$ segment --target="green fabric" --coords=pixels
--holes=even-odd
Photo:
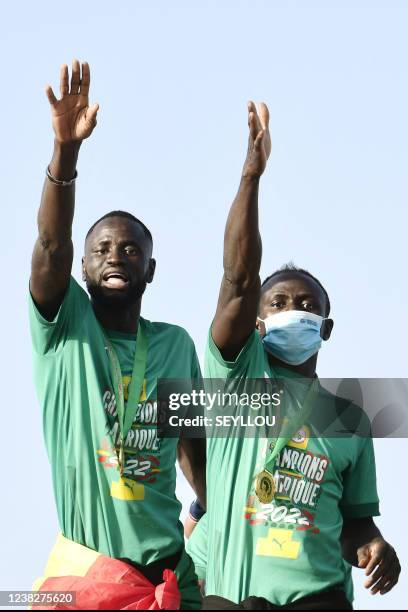
[[[195,567],[195,571],[199,580],[206,580],[207,560],[207,523],[208,517],[207,512],[198,522],[193,531],[188,541],[187,542],[186,549],[193,561]]]
[[[371,436],[354,435],[347,437],[310,437],[310,432],[323,431],[314,427],[318,415],[331,425],[325,431],[345,429],[347,423],[358,424],[358,431],[369,432],[369,423],[360,409],[349,402],[335,397],[319,386],[319,394],[309,422],[302,428],[306,435],[290,441],[277,459],[275,475],[278,492],[271,504],[260,505],[254,490],[255,477],[263,469],[268,442],[265,438],[208,438],[207,449],[207,506],[208,522],[206,592],[238,602],[250,596],[263,597],[277,605],[284,605],[305,596],[333,587],[343,588],[351,601],[352,597],[351,569],[342,559],[340,536],[344,517],[362,516],[361,509],[365,507],[367,516],[379,515],[373,447]],[[223,360],[210,334],[205,358],[205,378],[224,379],[231,392],[231,379],[236,379],[240,389],[244,380],[279,377],[288,381],[296,376],[288,370],[280,368],[272,370],[258,332],[254,332],[234,363]],[[238,414],[247,415],[248,408],[240,407]]]
[[[43,416],[43,426],[46,446],[50,461],[59,522],[63,535],[72,540],[111,557],[127,559],[144,565],[176,553],[184,546],[183,529],[179,519],[181,505],[175,496],[177,439],[158,439],[156,425],[157,378],[197,378],[201,374],[193,342],[185,330],[176,326],[144,320],[149,338],[145,386],[138,407],[134,424],[125,441],[126,461],[124,481],[120,484],[115,446],[119,435],[114,395],[103,335],[85,291],[72,278],[64,301],[54,321],[48,323],[40,314],[30,297],[30,322],[33,345],[35,381]],[[135,350],[135,336],[109,332],[109,337],[118,355],[126,389],[132,373]]]
[[[197,576],[194,569],[194,565],[190,556],[184,550],[180,560],[174,571],[178,582],[178,586],[182,596],[180,609],[185,610],[194,610],[201,609],[202,605],[202,600],[197,580]]]
[[[208,516],[207,512],[200,520],[194,529],[188,541],[187,542],[186,549],[194,564],[196,573],[198,580],[206,580],[207,565],[208,549]],[[351,602],[353,599],[352,566],[345,562],[345,594]]]

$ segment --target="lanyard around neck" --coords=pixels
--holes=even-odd
[[[318,394],[319,385],[317,377],[312,382],[308,390],[300,409],[294,414],[284,417],[281,430],[278,437],[271,439],[268,445],[268,451],[265,462],[264,469],[257,475],[256,480],[255,491],[257,496],[262,503],[270,503],[274,498],[276,491],[276,486],[274,481],[273,472],[276,459],[279,454],[300,428],[309,419],[313,406]]]
[[[126,406],[125,405],[123,382],[122,372],[118,356],[112,344],[104,330],[104,336],[106,344],[106,348],[109,359],[111,377],[115,395],[118,420],[120,432],[120,441],[119,464],[121,475],[123,475],[125,458],[124,453],[124,446],[126,437],[132,426],[136,413],[139,401],[142,393],[147,361],[148,341],[146,326],[144,321],[140,318],[136,339],[136,348],[131,381],[128,390],[128,398]]]
[[[267,471],[272,472],[276,458],[282,450],[302,426],[309,418],[318,393],[318,380],[316,377],[311,383],[301,407],[296,413],[284,418],[282,423],[282,427],[278,437],[272,439],[268,446],[268,453],[266,458],[265,467]]]

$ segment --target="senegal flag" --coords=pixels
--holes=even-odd
[[[45,576],[36,581],[33,590],[39,593],[72,593],[72,603],[62,601],[48,605],[34,604],[32,610],[56,610],[60,609],[83,610],[180,610],[181,598],[176,575],[171,569],[164,570],[162,583],[155,586],[136,568],[122,561],[110,558],[69,540],[60,535],[49,559],[45,572]],[[183,564],[183,557],[179,563]]]

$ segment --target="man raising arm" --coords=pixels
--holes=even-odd
[[[224,244],[224,273],[216,314],[209,333],[204,376],[218,381],[223,379],[228,391],[259,389],[259,381],[265,381],[265,391],[278,393],[287,419],[277,438],[266,439],[259,433],[250,437],[234,429],[227,435],[209,438],[207,450],[208,474],[207,497],[207,552],[205,609],[271,609],[271,605],[291,609],[351,609],[352,589],[350,570],[342,559],[364,568],[369,577],[366,587],[384,594],[397,583],[400,567],[394,549],[383,539],[371,518],[379,514],[372,440],[369,436],[323,436],[317,426],[324,416],[334,432],[342,430],[341,413],[356,415],[356,423],[363,419],[358,407],[330,394],[320,385],[316,372],[318,355],[323,341],[329,340],[333,328],[329,296],[319,280],[305,270],[289,265],[275,272],[260,284],[261,243],[258,224],[258,187],[270,150],[267,107],[249,103],[249,146],[239,189],[228,216]],[[245,420],[252,408],[238,402],[233,414]],[[273,406],[255,414],[275,414]],[[273,240],[274,225],[268,232],[268,239]]]
[[[98,104],[89,107],[88,95],[90,83],[90,71],[88,63],[82,63],[82,76],[79,62],[74,60],[72,68],[72,77],[69,85],[68,65],[62,65],[60,77],[60,87],[61,99],[57,100],[51,87],[47,87],[46,92],[51,107],[53,128],[55,133],[54,152],[51,162],[48,168],[38,218],[38,238],[34,248],[30,285],[31,293],[39,309],[45,318],[52,320],[57,313],[69,284],[73,259],[72,226],[74,213],[76,168],[79,151],[83,140],[91,135],[96,124]]]
[[[161,609],[194,609],[200,607],[200,596],[192,563],[184,549],[183,531],[179,516],[181,506],[175,496],[175,462],[178,447],[183,457],[183,466],[201,500],[205,505],[205,442],[158,437],[157,380],[201,378],[194,344],[184,329],[170,324],[152,322],[141,316],[142,298],[147,285],[153,281],[156,263],[152,256],[154,239],[145,224],[130,213],[117,210],[108,213],[96,221],[87,233],[81,272],[91,299],[71,275],[73,252],[71,230],[74,211],[74,187],[78,154],[82,141],[92,134],[99,105],[88,106],[90,76],[88,64],[74,61],[70,84],[67,65],[61,69],[61,99],[57,100],[51,88],[46,89],[51,108],[55,135],[54,154],[47,172],[38,219],[39,233],[32,258],[30,317],[33,344],[35,381],[42,410],[47,451],[50,459],[58,516],[62,534],[50,558],[46,576],[37,585],[42,590],[76,591],[76,609],[88,609],[160,606]]]
[[[264,171],[271,151],[271,140],[269,132],[269,111],[265,104],[260,104],[259,115],[253,102],[248,103],[248,114],[249,136],[247,156],[244,166],[238,192],[229,212],[224,237],[224,272],[216,314],[212,326],[212,338],[226,360],[234,360],[254,330],[257,315],[260,292],[260,281],[259,274],[261,262],[262,246],[258,218],[258,195],[260,178]]]

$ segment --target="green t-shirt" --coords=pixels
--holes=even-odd
[[[70,285],[56,318],[51,323],[43,318],[30,297],[30,322],[33,345],[35,382],[42,410],[45,441],[51,465],[54,490],[60,527],[64,536],[110,557],[125,559],[144,565],[176,553],[184,546],[183,529],[178,517],[182,506],[175,496],[177,439],[159,439],[157,433],[157,380],[169,378],[199,378],[200,370],[194,344],[185,330],[173,325],[145,321],[148,339],[148,351],[144,384],[133,425],[125,441],[126,459],[124,477],[120,481],[115,448],[119,434],[115,399],[103,333],[97,320],[86,292],[71,278]],[[133,335],[110,332],[109,337],[118,355],[122,373],[126,400],[128,385],[132,375],[136,343]]]
[[[219,595],[237,603],[250,596],[264,597],[273,604],[281,605],[333,587],[343,588],[352,600],[351,570],[342,559],[340,536],[344,518],[363,518],[379,514],[373,446],[371,436],[352,435],[348,437],[313,437],[313,412],[323,415],[336,431],[343,429],[352,412],[360,410],[348,402],[345,411],[342,402],[319,386],[319,395],[309,420],[288,443],[278,456],[274,474],[278,492],[271,504],[261,504],[255,494],[255,477],[264,468],[268,442],[265,438],[212,437],[207,442],[207,482],[208,548],[206,591],[208,595]],[[205,378],[225,380],[231,390],[231,378],[244,384],[244,380],[293,377],[294,373],[282,368],[272,370],[258,332],[254,331],[235,362],[227,362],[223,359],[210,334],[205,359]],[[241,407],[241,414],[248,414],[248,408]],[[338,421],[340,412],[347,416]]]
[[[186,545],[186,549],[194,563],[196,574],[199,580],[206,580],[207,562],[207,522],[208,518],[206,512],[198,522],[193,531]]]

